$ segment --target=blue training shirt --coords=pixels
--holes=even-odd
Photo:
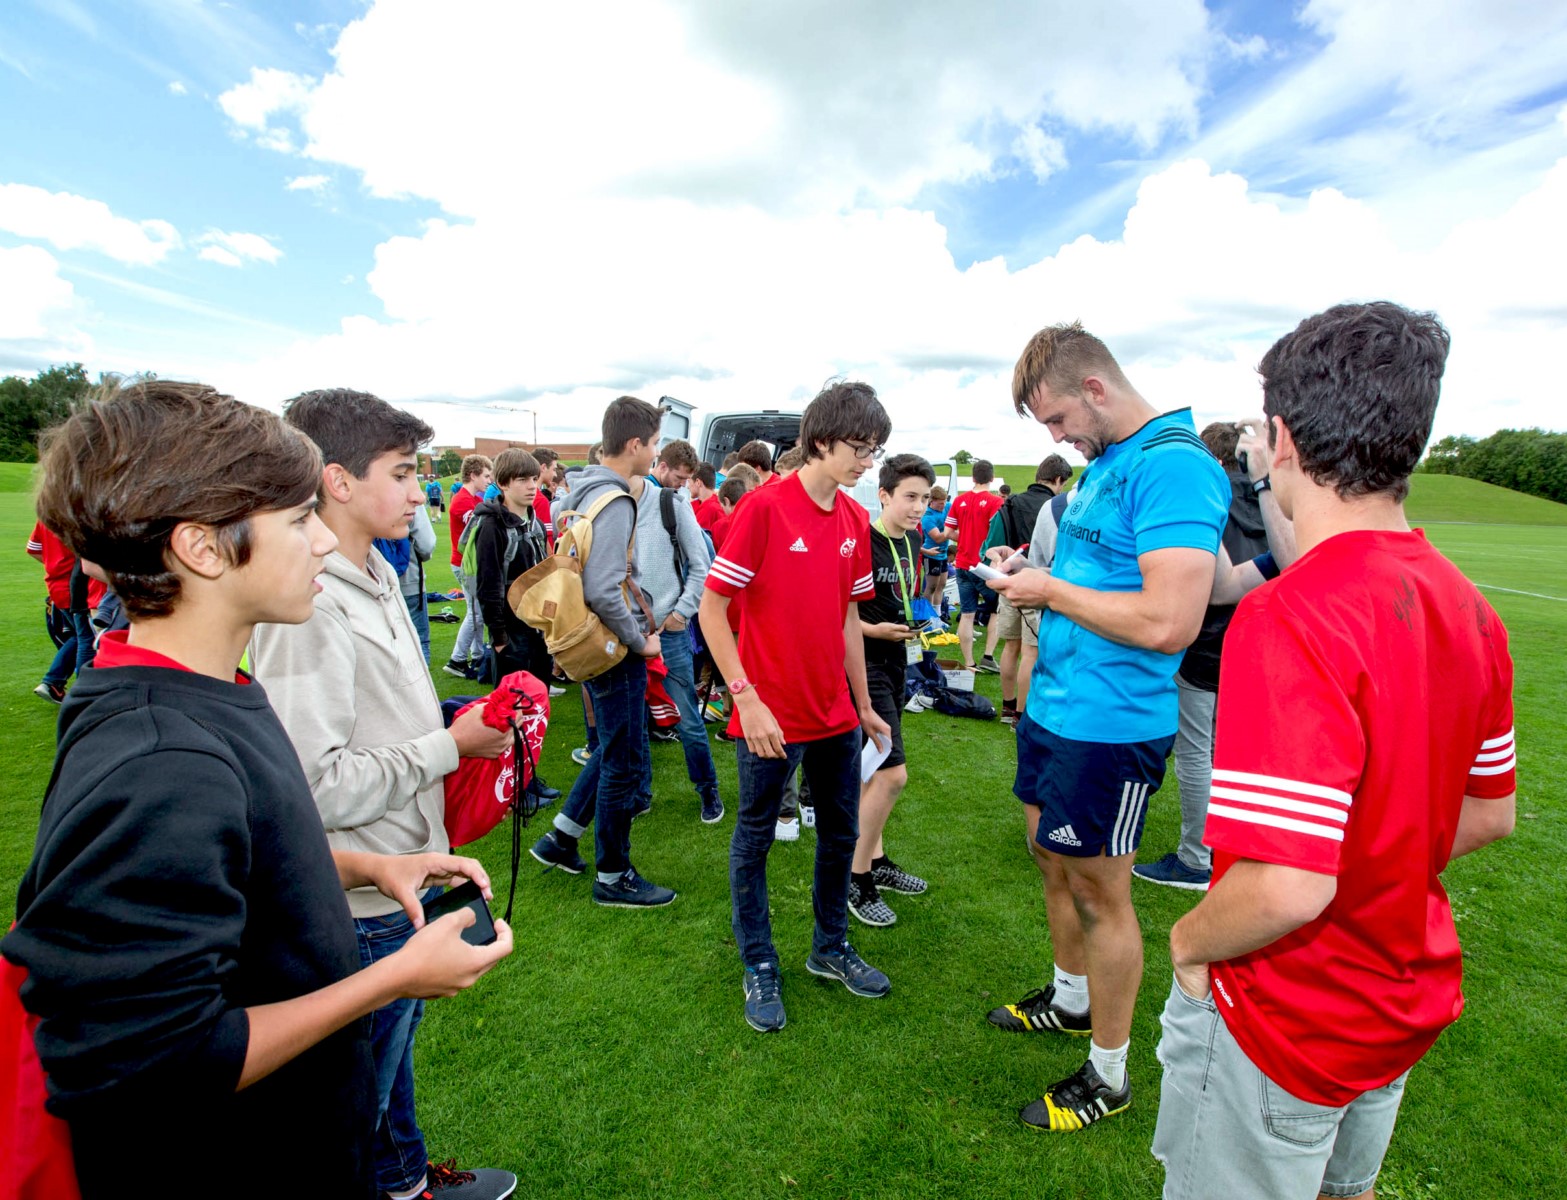
[[[1111,445],[1084,473],[1060,523],[1052,575],[1099,592],[1131,592],[1143,587],[1138,555],[1175,546],[1217,553],[1231,498],[1231,486],[1222,468],[1197,435],[1189,408],[1156,416],[1128,439]],[[1027,702],[1027,716],[1047,730],[1070,740],[1118,743],[1145,741],[1172,735],[1177,727],[1177,692],[1173,679],[1182,657],[1109,641],[1054,612],[1044,611],[1040,625],[1038,658]]]

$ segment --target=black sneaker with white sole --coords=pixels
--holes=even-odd
[[[1033,1102],[1020,1111],[1020,1119],[1027,1125],[1040,1131],[1055,1132],[1077,1132],[1106,1117],[1121,1112],[1130,1107],[1131,1091],[1129,1078],[1125,1079],[1120,1089],[1112,1089],[1099,1075],[1089,1060],[1072,1075],[1051,1086],[1040,1099]]]
[[[587,865],[576,850],[562,845],[552,831],[544,834],[530,849],[529,853],[539,862],[549,867],[555,867],[574,875],[580,874],[585,870]]]
[[[1053,982],[1044,989],[1037,989],[1027,994],[1015,1004],[1007,1005],[995,1009],[987,1014],[987,1020],[998,1028],[1014,1032],[1059,1031],[1074,1036],[1089,1036],[1092,1032],[1090,1010],[1079,1014],[1069,1013],[1055,1003],[1055,986]]]
[[[725,814],[725,808],[716,790],[710,794],[701,796],[701,822],[708,824],[715,824],[721,821]]]
[[[745,1000],[744,1010],[746,1022],[758,1032],[772,1032],[782,1029],[786,1023],[786,1016],[781,997],[781,983],[777,964],[771,962],[744,969],[743,988]]]
[[[602,906],[636,908],[650,908],[668,905],[677,898],[677,893],[671,889],[654,884],[641,877],[634,868],[629,868],[612,883],[605,883],[596,879],[593,885],[592,900]]]
[[[872,868],[873,883],[880,889],[908,895],[923,894],[928,888],[927,881],[904,870],[887,857],[878,862],[874,862]]]
[[[898,917],[883,900],[874,882],[863,888],[857,881],[851,878],[847,896],[847,906],[849,913],[864,924],[875,927],[887,927],[895,923]]]
[[[848,942],[844,942],[834,948],[823,951],[813,950],[806,960],[806,968],[814,975],[839,981],[852,993],[858,996],[874,998],[887,995],[890,991],[890,981],[884,973],[866,963]]]

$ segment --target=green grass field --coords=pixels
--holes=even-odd
[[[933,883],[924,897],[890,897],[900,921],[888,930],[851,926],[858,949],[894,980],[889,999],[869,1002],[808,975],[812,836],[775,848],[769,873],[790,1024],[779,1036],[759,1037],[744,1024],[725,873],[736,783],[732,748],[713,744],[730,815],[715,828],[700,825],[678,746],[655,746],[655,810],[634,827],[635,861],[649,877],[682,892],[673,908],[650,912],[600,909],[588,902],[589,879],[542,872],[527,858],[518,884],[515,955],[464,996],[430,1005],[419,1043],[420,1109],[433,1154],[517,1170],[522,1194],[648,1197],[1049,1197],[1112,1200],[1158,1196],[1163,1174],[1148,1152],[1158,1100],[1157,1018],[1168,984],[1167,930],[1193,898],[1138,885],[1148,964],[1130,1052],[1135,1107],[1096,1130],[1061,1139],[1033,1133],[1016,1122],[1016,1110],[1083,1059],[1084,1042],[1004,1035],[986,1025],[983,1012],[1041,983],[1050,961],[1037,875],[1023,846],[1006,729],[927,713],[906,718],[912,780],[887,833],[890,853]],[[1566,943],[1567,757],[1559,735],[1567,636],[1567,510],[1458,478],[1418,478],[1410,512],[1488,594],[1510,629],[1516,664],[1521,821],[1513,839],[1454,864],[1447,876],[1465,945],[1468,1008],[1413,1074],[1378,1195],[1393,1200],[1567,1196],[1561,1115],[1567,1111],[1567,1057],[1561,1032]],[[30,693],[51,655],[41,621],[42,571],[22,553],[32,522],[25,467],[0,464],[0,597],[11,617],[0,627],[0,744],[8,770],[0,806],[0,918],[8,923],[51,762],[55,710]],[[574,693],[558,701],[542,770],[559,787],[575,776],[568,752],[582,741],[581,707]],[[1173,773],[1152,806],[1142,856],[1153,859],[1174,846],[1179,817]],[[510,835],[504,825],[475,848],[494,875],[505,875]],[[436,625],[437,664],[449,650],[455,626]],[[999,468],[1003,476],[1026,482],[1033,468]],[[459,691],[460,681],[436,674],[443,695]]]

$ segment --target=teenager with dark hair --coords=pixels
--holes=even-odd
[[[554,829],[541,837],[529,851],[537,860],[576,875],[587,868],[576,847],[591,822],[595,827],[596,872],[592,900],[603,906],[646,908],[671,904],[678,894],[643,878],[632,865],[630,831],[638,796],[648,772],[649,747],[646,720],[647,660],[661,654],[661,640],[647,609],[632,548],[636,532],[637,512],[630,481],[649,472],[656,454],[662,410],[635,397],[620,396],[607,407],[602,424],[601,465],[586,467],[573,480],[573,510],[584,513],[606,494],[615,498],[594,517],[592,548],[581,577],[586,604],[629,651],[620,662],[584,683],[596,724],[597,744],[554,821]]]
[[[1430,434],[1449,342],[1436,317],[1382,302],[1339,306],[1305,320],[1262,359],[1268,481],[1297,536],[1299,560],[1242,602],[1230,626],[1220,680],[1218,740],[1206,838],[1213,851],[1213,886],[1169,934],[1174,977],[1162,1019],[1164,1082],[1153,1151],[1166,1167],[1164,1196],[1371,1197],[1411,1069],[1464,1007],[1462,951],[1441,874],[1450,861],[1511,833],[1515,820],[1516,776],[1511,661],[1506,630],[1486,599],[1405,518],[1408,479]]]
[[[874,597],[867,513],[840,489],[855,482],[879,457],[891,424],[872,389],[863,384],[836,383],[817,395],[802,417],[802,437],[809,439],[807,464],[787,482],[748,495],[709,573],[699,615],[705,639],[736,706],[729,732],[738,737],[739,813],[729,855],[734,930],[744,968],[745,1019],[760,1032],[785,1026],[777,952],[772,942],[766,871],[785,781],[802,764],[817,812],[817,846],[813,896],[815,931],[806,970],[841,982],[856,995],[878,997],[891,991],[887,976],[864,961],[846,940],[847,888],[857,837],[861,728],[886,745],[892,732],[870,704],[857,602]],[[817,642],[807,656],[780,630],[808,628]],[[730,604],[743,595],[738,646],[729,621]]]
[[[528,451],[514,448],[503,451],[495,459],[494,478],[502,493],[497,501],[480,503],[469,521],[479,523],[473,535],[477,572],[476,595],[488,631],[493,654],[492,685],[511,671],[526,670],[548,686],[553,667],[542,635],[517,617],[506,597],[513,580],[543,560],[547,552],[545,533],[535,514],[535,501],[542,466]],[[554,800],[559,793],[541,786],[536,790],[553,793],[546,797]]]
[[[882,833],[908,779],[901,723],[907,666],[920,658],[919,624],[911,611],[920,591],[919,522],[935,482],[935,472],[926,460],[914,454],[899,454],[884,461],[879,476],[880,515],[870,526],[874,597],[859,604],[859,625],[863,637],[868,691],[872,707],[890,729],[891,751],[870,780],[860,784],[859,830],[848,892],[847,908],[859,921],[872,926],[891,926],[897,916],[881,896],[883,890],[914,896],[927,891],[927,881],[900,868],[886,853]]]
[[[34,1041],[49,1082],[49,1109],[68,1123],[81,1194],[89,1200],[137,1191],[137,1166],[178,1131],[180,1168],[203,1189],[248,1199],[277,1193],[280,1155],[322,1195],[368,1198],[377,1195],[372,1141],[376,1125],[376,1077],[364,1017],[388,1003],[456,993],[511,951],[511,931],[497,921],[498,941],[481,949],[461,940],[467,913],[425,926],[398,951],[362,968],[344,888],[368,890],[422,926],[418,890],[467,877],[489,890],[479,863],[439,852],[393,857],[328,845],[297,758],[262,688],[237,669],[254,623],[310,620],[323,562],[337,540],[316,515],[321,460],[309,442],[276,417],[200,385],[157,380],[108,388],[46,436],[38,502],[40,517],[109,578],[129,614],[129,630],[105,634],[97,662],[63,704],[55,773],[42,808],[35,852],[19,887],[16,925],[0,947],[28,976],[20,996],[38,1022]],[[461,1197],[503,1194],[477,1186],[456,1190]]]
[[[1037,673],[1018,730],[1018,766],[1014,789],[1024,806],[1029,843],[1044,881],[1048,924],[1056,962],[1053,983],[989,1014],[992,1024],[1017,1032],[1056,1031],[1091,1036],[1088,1061],[1021,1111],[1023,1122],[1053,1132],[1073,1132],[1131,1105],[1126,1059],[1142,966],[1142,940],[1130,892],[1131,868],[1142,833],[1148,796],[1159,789],[1178,722],[1174,675],[1181,651],[1196,637],[1212,586],[1230,487],[1195,432],[1188,409],[1162,415],[1128,382],[1106,347],[1077,325],[1048,327],[1031,338],[1014,372],[1014,397],[1058,442],[1069,441],[1090,461],[1062,520],[1051,573],[1027,568],[988,585],[1018,606],[1042,609]],[[1082,373],[1061,374],[1060,362],[1073,363]]]
[[[478,705],[444,728],[439,700],[391,567],[373,546],[374,538],[404,538],[422,495],[416,475],[416,450],[433,433],[422,421],[368,393],[316,390],[287,402],[284,419],[316,441],[322,453],[320,518],[337,537],[337,549],[327,556],[315,610],[303,624],[258,624],[250,642],[250,661],[271,694],[284,728],[298,755],[330,841],[335,848],[409,855],[446,851],[444,779],[463,755],[496,758],[510,743],[510,731],[489,728]],[[403,999],[378,1010],[371,1019],[380,1115],[376,1141],[377,1185],[394,1198],[417,1196],[441,1176],[431,1167],[415,1111],[413,1045],[424,1001]],[[361,961],[367,966],[399,950],[416,931],[403,907],[367,888],[349,893]],[[517,1181],[508,1171],[485,1171],[463,1196],[508,1196]],[[361,475],[350,470],[347,463],[363,463]]]
[[[774,483],[774,455],[768,444],[758,440],[753,440],[740,447],[737,453],[737,460],[757,472],[759,483],[755,486],[764,486]]]

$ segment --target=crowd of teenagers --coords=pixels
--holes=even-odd
[[[923,893],[928,883],[889,858],[883,838],[909,774],[902,731],[907,672],[928,645],[927,610],[955,568],[964,663],[998,671],[1016,749],[1014,790],[1043,887],[1042,984],[987,1017],[1015,1036],[1087,1037],[1087,1058],[1020,1111],[1028,1127],[1077,1133],[1131,1105],[1127,1055],[1144,961],[1132,879],[1204,893],[1168,933],[1174,973],[1162,1015],[1156,1155],[1169,1198],[1371,1196],[1410,1070],[1462,1008],[1460,947],[1440,875],[1448,862],[1511,832],[1515,803],[1512,674],[1505,629],[1485,598],[1404,519],[1408,479],[1430,434],[1449,342],[1436,317],[1384,302],[1339,306],[1305,320],[1262,358],[1263,418],[1196,431],[1189,409],[1161,413],[1134,388],[1106,346],[1076,323],[1041,329],[1016,362],[1013,407],[1089,460],[1081,478],[1052,453],[1026,489],[1002,497],[985,461],[949,506],[925,458],[884,454],[894,424],[870,385],[833,381],[812,401],[786,454],[752,442],[718,472],[683,441],[660,443],[661,409],[630,396],[609,403],[590,464],[576,469],[520,449],[466,459],[451,503],[416,474],[430,427],[364,392],[311,391],[273,415],[198,385],[153,380],[111,388],[45,437],[34,543],[48,565],[62,648],[44,684],[59,693],[94,641],[84,615],[103,583],[124,611],[62,701],[56,764],[5,952],[85,1197],[117,1193],[152,1147],[177,1132],[183,1169],[241,1196],[275,1192],[279,1148],[326,1195],[505,1197],[518,1185],[510,1171],[432,1163],[416,1117],[413,1049],[425,1000],[466,989],[512,950],[504,920],[488,946],[465,941],[472,911],[424,920],[424,906],[454,883],[491,891],[480,863],[449,852],[442,781],[466,758],[496,758],[512,739],[470,707],[447,724],[429,670],[424,528],[446,516],[466,610],[447,673],[493,681],[520,669],[548,683],[564,647],[524,603],[557,543],[578,554],[581,596],[605,658],[581,678],[589,733],[579,772],[533,857],[590,881],[593,902],[658,909],[678,896],[635,868],[632,823],[651,804],[653,727],[681,742],[700,822],[725,818],[707,721],[734,745],[738,784],[728,864],[743,1019],[764,1034],[786,1028],[785,969],[771,935],[769,849],[814,823],[813,933],[804,968],[862,997],[889,997],[893,982],[850,944],[848,920],[892,925],[886,893]],[[1173,750],[1182,806],[1179,846],[1137,865],[1145,817]],[[876,470],[881,514],[873,521],[845,490]],[[975,621],[993,607],[983,655],[974,657]]]

